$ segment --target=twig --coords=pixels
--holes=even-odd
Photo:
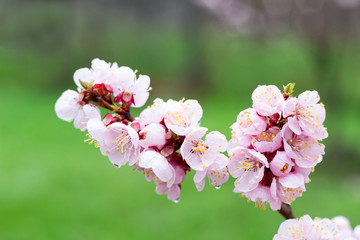
[[[289,204],[282,203],[280,210],[277,211],[287,219],[293,219],[295,218],[292,212],[292,210]]]

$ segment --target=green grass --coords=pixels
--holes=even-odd
[[[0,97],[2,109],[0,147],[0,239],[146,239],[271,239],[283,219],[278,213],[269,209],[265,211],[254,209],[254,205],[232,193],[233,178],[219,190],[207,186],[203,192],[198,193],[192,181],[193,172],[188,175],[182,187],[180,203],[176,204],[155,193],[153,183],[146,182],[143,175],[126,166],[116,170],[97,149],[84,143],[85,134],[73,128],[72,124],[59,120],[54,113],[54,104],[58,96],[37,94],[38,92],[13,91],[7,90]],[[312,175],[312,182],[307,185],[307,192],[293,203],[294,214],[300,216],[308,213],[313,217],[333,217],[337,215],[344,215],[349,218],[353,225],[359,224],[360,200],[359,178],[339,175],[327,171],[327,156]],[[200,100],[204,109],[203,125],[212,130],[228,131],[228,127],[235,119],[236,115],[244,106],[233,103],[224,107],[224,102],[204,98]]]

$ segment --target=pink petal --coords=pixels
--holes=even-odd
[[[165,157],[164,157],[160,154],[154,151],[149,150],[141,153],[139,161],[139,166],[145,168],[151,168],[155,174],[161,181],[166,182],[167,182],[174,176],[175,172],[173,168],[168,162]]]
[[[360,238],[360,225],[358,225],[354,228],[353,232],[353,236],[355,237],[355,239],[359,240]]]
[[[173,167],[175,171],[175,178],[173,184],[179,184],[183,182],[185,178],[186,172],[182,166],[175,164],[177,163],[171,162],[171,164]]]
[[[63,120],[66,121],[72,121],[77,116],[79,111],[81,107],[78,103],[78,101],[79,93],[75,91],[71,90],[65,90],[67,91],[63,92],[59,99],[57,101],[55,105],[55,111],[58,117]]]
[[[239,113],[238,117],[237,115],[236,128],[241,129],[241,133],[248,135],[256,135],[264,131],[265,131],[267,125],[265,119],[262,117],[258,116],[255,110],[251,108],[249,108]]]
[[[229,163],[229,158],[227,157],[223,154],[218,154],[212,166],[212,168],[218,169],[222,169],[226,167]]]
[[[235,187],[237,191],[242,192],[248,192],[256,188],[262,179],[264,175],[264,167],[262,167],[259,170],[255,171],[249,170],[244,172],[235,182]]]
[[[83,106],[83,110],[86,116],[87,120],[89,119],[93,119],[94,118],[100,120],[101,120],[101,113],[99,109],[94,105],[90,104],[86,104],[88,105]]]
[[[285,118],[291,115],[295,115],[296,113],[298,100],[296,98],[292,97],[290,97],[284,102],[283,107],[283,117]]]
[[[288,120],[288,125],[289,127],[295,134],[300,135],[302,131],[301,130],[298,120],[297,121],[296,117],[289,117]]]
[[[210,168],[207,172],[207,175],[210,180],[211,180],[211,184],[216,187],[219,186],[220,186],[224,183],[228,181],[229,177],[229,174],[226,168],[218,169],[211,169],[211,166]]]
[[[74,122],[73,123],[75,128],[79,129],[83,131],[87,130],[86,129],[86,125],[87,121],[85,113],[82,107],[81,107],[74,119]]]
[[[249,199],[254,202],[258,201],[265,202],[269,200],[270,196],[270,192],[268,187],[266,187],[259,185],[258,187],[253,190],[246,193],[245,196]]]
[[[213,131],[206,135],[205,142],[209,147],[215,149],[220,152],[224,152],[227,148],[227,143],[228,143],[226,138],[224,135],[217,131]]]
[[[278,149],[282,146],[282,138],[280,130],[278,127],[273,127],[253,137],[252,141],[252,145],[256,151],[263,153],[266,152],[273,152]]]
[[[300,174],[295,174],[291,173],[286,176],[282,177],[279,178],[279,183],[283,185],[284,187],[291,188],[297,188],[303,185],[304,183],[304,177]]]
[[[262,154],[254,150],[249,150],[249,154],[255,157],[257,160],[258,161],[260,162],[268,168],[269,168],[269,164],[266,157]]]
[[[269,201],[270,206],[272,210],[276,211],[280,209],[281,207],[281,201],[277,196],[277,183],[275,178],[273,178],[270,188],[270,196],[268,201]]]
[[[168,199],[174,201],[179,200],[180,196],[180,190],[181,190],[179,185],[175,184],[177,185],[172,185],[167,193],[168,197]]]
[[[106,132],[106,127],[101,120],[95,118],[91,118],[87,123],[87,129],[89,133],[93,138],[99,142],[101,142],[103,141],[103,137],[105,130]]]
[[[164,110],[165,104],[163,100],[159,98],[156,98],[154,101],[153,105],[148,108],[144,109],[140,114],[140,116],[139,121],[142,127],[146,126],[147,124],[154,123],[159,123],[163,120],[164,116]]]
[[[252,139],[252,137],[248,135],[246,135],[239,130],[241,129],[237,129],[232,131],[232,139],[229,141],[228,146],[228,151],[229,151],[237,147],[246,147],[250,146]]]
[[[96,58],[92,60],[91,64],[91,68],[96,71],[109,70],[110,70],[110,64],[109,64],[103,60],[101,60],[97,58]]]
[[[123,154],[122,151],[120,151],[112,150],[108,155],[110,162],[117,168],[118,168],[124,165],[128,162],[129,157],[128,152],[129,154],[129,151],[125,151]]]
[[[196,187],[199,192],[201,192],[203,189],[205,185],[205,181],[206,171],[196,171],[196,172],[193,179]]]
[[[283,176],[289,173],[294,165],[294,164],[291,159],[291,158],[288,157],[286,153],[282,151],[278,151],[273,159],[270,163],[270,168],[272,172],[275,176]]]
[[[194,128],[186,137],[185,140],[186,142],[197,141],[203,137],[208,130],[207,128],[203,127],[196,127],[198,128]]]
[[[307,106],[311,104],[316,104],[320,99],[320,97],[317,91],[306,91],[302,93],[298,96],[299,104],[302,106]]]
[[[76,70],[73,76],[74,81],[78,88],[82,89],[85,88],[81,85],[80,80],[83,82],[87,83],[91,83],[95,80],[94,79],[92,72],[87,68],[83,68]]]
[[[152,123],[151,123],[141,130],[139,134],[144,136],[144,138],[140,140],[140,145],[145,148],[151,147],[153,146],[159,148],[157,149],[162,149],[166,142],[166,132],[165,128],[162,124]]]
[[[115,96],[125,91],[129,91],[134,84],[135,77],[135,73],[134,72],[131,68],[124,66],[114,70],[114,73],[115,77],[111,79],[111,83],[110,81],[109,83],[113,90]]]
[[[149,92],[148,91],[150,84],[150,79],[148,76],[144,75],[142,76],[141,76],[135,81],[133,93],[134,99],[134,103],[133,107],[139,107],[143,106],[146,102],[149,96]]]
[[[184,159],[189,166],[193,169],[197,171],[203,171],[205,168],[205,166],[202,161],[200,157],[197,153],[192,153],[188,152],[190,153],[184,157]]]
[[[130,137],[132,143],[136,148],[139,144],[139,136],[138,134],[131,126],[127,125],[126,127],[127,133]]]
[[[262,86],[258,86],[254,91],[252,95],[253,104],[253,108],[257,111],[256,112],[263,116],[270,116],[281,111],[283,102],[284,102],[284,97],[283,97],[281,92],[280,91],[276,86],[272,85],[264,85]]]

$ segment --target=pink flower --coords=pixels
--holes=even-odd
[[[325,127],[322,125],[325,119],[325,109],[323,103],[317,104],[320,98],[317,91],[306,91],[298,96],[298,98],[290,98],[284,103],[283,108],[284,116],[288,121],[289,127],[295,134],[299,135],[302,133],[316,139],[325,139],[328,135]]]
[[[320,219],[322,218],[316,218],[312,221],[314,221],[315,225],[314,227],[319,238],[317,239],[324,239],[345,240],[355,240],[357,239],[352,237],[352,231],[350,227],[351,226],[347,226],[350,228],[344,228],[344,225],[340,225],[340,224],[336,222],[336,221],[340,220],[335,218],[335,221],[326,218]]]
[[[171,158],[170,157],[170,161],[166,160],[166,163],[162,156],[157,153],[150,150],[150,153],[145,153],[149,155],[145,157],[144,161],[141,165],[152,166],[149,168],[144,168],[140,166],[140,161],[134,165],[135,169],[141,172],[144,172],[146,180],[155,182],[156,186],[156,194],[166,194],[169,200],[176,202],[180,201],[179,200],[180,194],[181,184],[184,180],[186,171],[184,168]],[[163,174],[160,173],[159,176],[154,172],[164,172],[170,173],[169,170],[171,171],[171,177],[169,181],[162,181],[168,178],[164,178]],[[159,179],[162,178],[163,180]]]
[[[199,126],[199,122],[202,116],[203,112],[201,107],[198,102],[199,101],[194,100],[190,100],[182,101],[177,102],[169,99],[166,103],[166,108],[165,113],[164,120],[166,127],[176,134],[180,136],[184,136],[186,135],[195,128]]]
[[[89,85],[101,84],[105,84],[109,85],[110,82],[116,78],[116,71],[118,70],[118,66],[117,63],[107,63],[103,60],[97,58],[92,60],[92,64],[91,69],[87,68],[82,68],[75,71],[73,78],[75,83],[78,87],[79,92],[84,88],[80,82],[80,81]]]
[[[278,196],[282,203],[283,202],[289,204],[290,204],[297,198],[303,195],[301,194],[306,190],[303,182],[300,186],[294,187],[287,187],[283,185],[279,184],[277,190]],[[287,186],[294,186],[289,184],[288,184]],[[289,179],[285,179],[288,180],[290,183],[290,180]],[[296,182],[297,184],[297,181],[293,181]],[[292,176],[291,174],[290,176]]]
[[[160,194],[164,194],[167,195],[169,200],[174,201],[175,203],[179,202],[180,196],[180,192],[181,188],[180,184],[174,184],[169,187],[165,182],[160,182],[156,184],[156,193],[162,195]]]
[[[250,150],[246,148],[238,147],[229,152],[230,157],[229,166],[228,166],[230,174],[235,178],[238,178],[235,182],[235,187],[234,192],[248,192],[254,189],[258,186],[260,181],[263,179],[265,167],[269,167],[267,159],[264,155],[253,150]]]
[[[315,218],[314,220],[308,215],[295,219],[289,219],[283,222],[280,226],[278,232],[274,237],[273,240],[283,240],[298,239],[321,240],[325,240],[329,239],[334,240],[356,240],[360,239],[355,233],[356,228],[353,233],[349,221],[344,217],[341,216],[333,218],[332,220],[325,218]]]
[[[266,130],[267,125],[264,117],[259,116],[254,109],[250,108],[246,109],[238,114],[236,123],[232,125],[232,129],[234,130],[236,136],[237,132],[236,131],[240,131],[239,135],[240,134],[251,135],[256,135]]]
[[[252,138],[252,145],[256,151],[263,153],[266,152],[273,152],[278,149],[282,146],[282,138],[280,129],[277,127],[273,127],[257,135]]]
[[[156,185],[156,190],[157,194],[165,194],[167,195],[169,200],[171,200],[175,202],[178,202],[180,198],[180,194],[181,184],[184,181],[185,177],[185,170],[180,166],[173,162],[170,162],[173,167],[175,171],[175,174],[174,181],[171,186],[170,186],[164,182],[157,182]]]
[[[158,98],[157,97],[154,101],[153,105],[150,106],[143,110],[140,114],[139,121],[142,127],[143,127],[151,123],[159,123],[163,121],[165,112],[166,104],[162,99]]]
[[[344,237],[346,237],[350,239],[347,240],[353,239],[349,237],[351,237],[353,235],[353,231],[351,227],[350,222],[346,217],[342,216],[338,216],[331,219],[331,221],[335,223],[337,228],[343,233]]]
[[[281,205],[281,202],[277,196],[276,179],[273,178],[270,183],[272,183],[269,185],[271,186],[259,185],[254,189],[245,193],[245,196],[250,200],[248,201],[252,201],[256,203],[255,207],[259,207],[264,210],[268,207],[269,203],[271,208],[271,209],[275,211],[280,209]],[[233,192],[237,192],[236,188]]]
[[[353,234],[353,238],[356,240],[360,240],[360,225],[357,225],[354,229]]]
[[[201,139],[205,134],[208,128],[198,127],[193,130],[186,136],[184,141],[180,149],[181,154],[184,159],[189,166],[193,169],[197,171],[203,171],[209,166],[214,163],[219,154],[227,149],[227,141],[225,136],[220,133],[216,131],[210,132],[205,138],[205,142]]]
[[[312,106],[319,100],[306,102],[305,96],[319,98],[316,92],[305,92],[299,96],[299,100],[291,97],[294,84],[289,84],[284,89],[284,94],[275,86],[260,86],[252,93],[253,107],[240,112],[235,123],[231,126],[232,132],[232,138],[229,143],[228,151],[231,156],[228,167],[231,175],[236,178],[234,192],[241,192],[252,201],[257,201],[256,206],[266,207],[269,203],[273,210],[279,210],[282,202],[290,204],[305,191],[305,183],[309,182],[309,175],[313,167],[322,160],[324,152],[324,145],[318,142],[312,130],[307,126],[307,130],[301,129],[301,123],[298,129],[294,127],[299,119],[300,123],[302,117],[296,113],[308,106],[310,110],[314,110],[315,119],[322,123],[326,114],[319,113],[317,108],[323,106]],[[283,113],[284,109],[290,112]]]
[[[175,170],[164,156],[157,152],[152,150],[146,150],[141,153],[139,161],[139,166],[146,169],[151,169],[152,171],[155,175],[161,182],[165,182],[170,186],[172,185],[175,180]]]
[[[251,145],[252,137],[251,135],[246,135],[236,126],[239,124],[235,123],[230,127],[232,129],[231,134],[232,132],[232,137],[229,142],[228,145],[228,151],[229,151],[234,148],[239,147],[248,147]]]
[[[96,84],[105,84],[107,89],[111,89],[115,96],[114,101],[118,102],[122,101],[128,103],[133,107],[140,107],[144,105],[147,100],[149,96],[149,91],[150,79],[148,76],[144,75],[137,78],[135,72],[127,66],[118,67],[117,63],[111,64],[99,59],[93,59],[92,62],[92,69],[84,68],[78,69],[74,74],[74,81],[78,87],[79,92],[84,88],[81,82],[85,83],[88,85],[92,86]]]
[[[85,106],[82,100],[82,95],[75,91],[71,90],[66,90],[60,97],[57,101],[55,105],[55,111],[58,117],[63,120],[71,122],[74,121],[75,128],[80,129],[84,132],[86,129],[86,125],[89,118],[94,114],[100,114],[100,110],[95,106],[90,104]]]
[[[205,177],[207,176],[211,181],[211,185],[215,186],[215,188],[220,188],[223,183],[227,182],[229,178],[229,174],[227,169],[226,167],[228,164],[228,159],[225,155],[221,154],[219,154],[215,160],[213,164],[212,164],[203,171],[196,171],[196,174],[195,174],[193,179],[196,187],[199,192],[202,191],[205,185]]]
[[[139,133],[140,137],[141,135],[140,141],[140,145],[144,148],[155,147],[159,150],[163,148],[166,143],[166,130],[164,126],[164,125],[156,123],[151,123],[142,129]]]
[[[103,155],[108,156],[110,161],[114,166],[118,168],[124,164],[128,164],[131,166],[136,163],[139,157],[140,153],[139,138],[138,134],[131,126],[118,122],[113,123],[107,126],[99,119],[94,118],[88,121],[87,127],[90,134],[98,143],[100,145],[100,149]]]
[[[122,102],[130,103],[132,107],[142,107],[146,102],[149,96],[150,79],[147,75],[142,75],[137,78],[135,72],[131,69],[127,67],[119,67],[116,72],[116,78],[110,82],[110,85],[114,91],[114,95],[116,96],[114,100],[117,102],[123,101]]]
[[[81,97],[79,93],[73,90],[66,90],[66,91],[62,93],[62,94],[57,101],[55,105],[55,111],[58,117],[63,120],[66,121],[70,121],[74,120],[79,113],[82,107],[81,101]]]
[[[82,82],[88,84],[90,84],[103,83],[99,81],[96,81],[93,75],[91,70],[87,68],[81,68],[77,70],[76,70],[73,76],[74,81],[78,88],[77,89],[80,93],[84,88],[81,83]]]
[[[280,226],[278,232],[274,237],[273,240],[281,240],[298,239],[319,240],[318,235],[315,230],[314,227],[315,225],[313,221],[309,215],[306,215],[302,217],[297,219],[290,219],[283,222]]]
[[[290,129],[288,124],[283,126],[282,132],[284,147],[286,153],[290,158],[294,159],[296,164],[301,167],[308,168],[314,167],[317,164],[322,161],[322,156],[325,152],[324,151],[325,146],[314,139],[308,136],[303,134],[299,135],[294,134]]]
[[[252,94],[253,107],[256,111],[258,113],[263,116],[270,116],[281,111],[283,102],[284,102],[284,98],[282,94],[278,88],[276,86],[272,85],[263,85],[257,87]]]
[[[292,169],[292,168],[294,165],[293,161],[287,156],[285,152],[281,151],[278,151],[275,156],[270,163],[270,168],[272,172],[275,176],[283,176],[288,174]]]
[[[280,200],[285,203],[291,204],[297,197],[302,196],[302,193],[305,192],[305,183],[307,183],[311,180],[308,177],[311,172],[311,168],[302,168],[298,166],[294,165],[296,166],[293,166],[292,171],[288,173],[277,178],[277,195]]]

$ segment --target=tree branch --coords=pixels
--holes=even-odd
[[[282,203],[280,210],[278,210],[279,213],[287,219],[293,219],[295,218],[292,212],[292,210],[289,204]]]

